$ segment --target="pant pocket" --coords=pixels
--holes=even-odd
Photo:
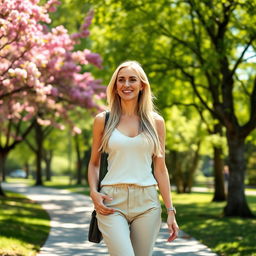
[[[101,186],[100,193],[101,193],[110,197],[113,198],[113,189],[115,189],[111,186],[103,186],[102,188]]]

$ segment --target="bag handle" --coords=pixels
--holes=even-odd
[[[108,164],[107,157],[108,159],[108,154],[106,152],[102,152],[101,155],[100,163],[99,176],[98,191],[100,191],[101,183],[101,182],[105,176],[107,172]],[[105,128],[109,118],[110,112],[108,111],[106,111],[104,127],[105,130]]]

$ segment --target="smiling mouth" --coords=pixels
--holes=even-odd
[[[134,92],[130,90],[123,90],[122,92],[126,94],[129,93]]]

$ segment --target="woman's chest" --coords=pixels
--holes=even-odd
[[[153,150],[153,146],[143,133],[141,133],[134,137],[130,137],[123,134],[116,128],[115,129],[111,135],[109,140],[108,147],[111,150],[128,152],[129,151],[133,154],[137,152],[137,153],[146,152],[150,152],[150,154]]]

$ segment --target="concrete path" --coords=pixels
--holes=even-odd
[[[50,233],[47,240],[41,249],[37,256],[54,256],[58,255],[65,256],[93,256],[108,255],[106,247],[103,242],[96,244],[88,242],[87,239],[90,216],[93,209],[91,201],[89,197],[80,194],[72,193],[66,190],[53,189],[42,187],[29,187],[25,185],[14,183],[3,183],[4,190],[8,190],[24,194],[31,199],[39,203],[49,213],[51,220],[50,224],[51,228]],[[216,256],[216,254],[193,238],[181,231],[178,238],[174,241],[170,243],[166,242],[168,235],[166,225],[163,224],[156,243],[155,246],[153,256],[173,255],[174,256]],[[121,256],[125,256],[125,253]]]

